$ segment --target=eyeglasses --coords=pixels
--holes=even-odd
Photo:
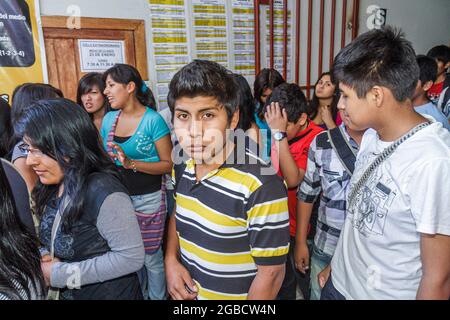
[[[44,153],[38,149],[34,149],[29,146],[30,145],[24,144],[22,144],[18,146],[18,149],[24,154],[28,156],[30,154],[31,154],[35,157],[41,158],[40,157],[44,156]]]

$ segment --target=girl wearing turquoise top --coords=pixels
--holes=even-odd
[[[145,288],[148,282],[148,297],[153,300],[161,300],[166,298],[165,276],[161,243],[163,229],[156,229],[165,223],[165,193],[162,181],[162,174],[171,173],[173,163],[171,159],[172,146],[169,129],[163,119],[156,111],[155,101],[152,92],[144,83],[138,71],[130,65],[118,64],[104,72],[103,76],[106,86],[104,93],[108,99],[113,111],[106,114],[102,123],[101,134],[105,148],[114,160],[123,178],[132,200],[140,226],[146,251],[145,268],[140,274],[142,291],[147,297]],[[151,238],[155,233],[159,236]]]
[[[264,68],[260,72],[256,77],[254,83],[254,93],[256,108],[255,117],[255,121],[261,131],[262,139],[261,145],[265,147],[265,152],[262,158],[266,161],[270,161],[271,139],[271,132],[269,127],[265,121],[264,116],[265,111],[264,109],[267,98],[270,96],[274,88],[285,82],[282,76],[277,70]],[[264,132],[267,134],[262,134]]]

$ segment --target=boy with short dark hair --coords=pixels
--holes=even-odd
[[[444,45],[440,45],[431,49],[427,54],[427,56],[435,60],[437,64],[437,74],[436,79],[433,85],[428,92],[428,95],[431,101],[436,105],[438,105],[439,100],[443,92],[447,90],[450,86],[450,75],[446,73],[450,66],[450,47]],[[442,108],[449,99],[450,95],[445,99],[445,102],[441,102],[440,109],[443,110]]]
[[[305,96],[298,85],[285,83],[275,88],[270,97],[266,103],[266,111],[265,118],[272,132],[274,142],[272,146],[271,159],[272,157],[272,165],[285,180],[288,187],[288,193],[290,224],[290,234],[291,238],[289,254],[286,269],[286,276],[279,294],[280,299],[296,299],[296,288],[298,283],[303,292],[305,298],[309,298],[309,277],[305,271],[306,276],[300,275],[296,270],[294,259],[294,253],[296,230],[296,222],[297,202],[296,193],[298,186],[303,180],[306,170],[307,165],[309,148],[312,140],[324,130],[308,119],[308,104]]]
[[[349,127],[354,130],[367,130],[362,140],[348,194],[345,223],[331,265],[331,273],[322,292],[322,299],[373,299],[377,300],[396,299],[448,299],[450,295],[449,278],[450,274],[450,190],[447,186],[450,173],[450,133],[439,124],[429,120],[414,111],[411,102],[420,74],[414,50],[402,34],[388,27],[383,29],[371,31],[360,36],[338,54],[334,64],[334,74],[339,81],[342,94],[338,107],[349,120]],[[329,268],[318,276],[324,281],[330,273]]]
[[[434,59],[420,54],[417,58],[417,62],[419,66],[420,70],[420,76],[414,96],[412,100],[415,111],[423,115],[427,115],[433,117],[436,121],[441,122],[446,129],[450,131],[450,125],[447,118],[445,116],[429,99],[427,93],[433,85],[433,84],[436,79],[437,69],[437,65]]]
[[[236,145],[232,138],[232,134],[239,121],[238,101],[236,84],[231,73],[215,62],[196,60],[181,69],[173,78],[169,87],[168,102],[172,112],[174,129],[180,145],[189,158],[185,163],[176,164],[173,172],[176,206],[169,223],[168,240],[165,262],[168,290],[173,299],[180,300],[207,299],[229,300],[246,299],[266,300],[276,298],[284,277],[286,256],[289,248],[287,192],[282,180],[274,174],[265,175],[261,172],[271,169],[248,150],[239,156],[242,146]]]

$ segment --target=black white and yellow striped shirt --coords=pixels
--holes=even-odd
[[[285,263],[289,247],[289,220],[286,185],[274,172],[268,176],[263,174],[269,167],[247,150],[243,164],[230,164],[229,160],[218,169],[211,172],[200,181],[196,179],[194,160],[187,161],[186,165],[175,166],[173,177],[176,188],[176,228],[180,242],[181,261],[188,270],[199,288],[198,299],[238,300],[247,298],[248,292],[257,272],[257,265],[279,265]]]

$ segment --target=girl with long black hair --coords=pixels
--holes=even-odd
[[[142,296],[136,271],[143,267],[144,253],[143,246],[131,201],[117,171],[102,147],[98,133],[88,114],[73,102],[65,99],[36,101],[20,121],[24,129],[24,143],[21,147],[27,155],[27,163],[40,179],[32,193],[37,214],[40,218],[40,240],[49,253],[61,261],[47,258],[41,263],[46,283],[54,288],[60,288],[60,299],[140,299]]]
[[[261,70],[255,78],[254,85],[254,94],[256,111],[255,114],[255,120],[260,130],[262,139],[261,146],[264,152],[262,157],[264,161],[270,162],[270,160],[272,137],[271,131],[264,117],[266,102],[276,87],[285,82],[285,80],[279,72],[272,68],[266,68]]]
[[[23,129],[19,123],[20,118],[27,113],[33,102],[43,99],[63,98],[63,94],[60,90],[48,84],[36,83],[25,83],[15,88],[13,93],[12,100],[11,119],[14,131],[14,136],[12,144],[13,146],[11,160],[14,165],[23,176],[30,192],[32,191],[38,180],[38,178],[32,169],[26,165],[26,154],[23,154],[19,146],[23,144],[22,138],[23,134]]]
[[[164,120],[156,111],[156,104],[152,92],[144,83],[138,71],[132,65],[118,64],[104,72],[103,77],[106,83],[105,93],[114,111],[107,113],[103,121],[101,132],[104,146],[114,160],[123,177],[132,199],[141,231],[146,253],[145,258],[145,268],[140,272],[143,291],[146,295],[145,287],[148,283],[148,297],[153,300],[161,300],[167,298],[163,256],[161,247],[166,216],[165,185],[162,181],[162,175],[172,172],[172,144],[169,129]]]
[[[309,107],[309,116],[312,121],[324,129],[329,130],[339,126],[342,122],[337,107],[340,98],[339,89],[339,85],[334,80],[330,72],[324,72],[319,78],[314,87],[314,94]]]
[[[43,299],[45,290],[44,279],[41,269],[40,258],[37,238],[26,227],[21,220],[16,205],[16,200],[13,195],[7,175],[3,167],[3,163],[0,163],[0,267],[0,300],[32,300]],[[27,202],[29,198],[25,196],[21,201]]]

